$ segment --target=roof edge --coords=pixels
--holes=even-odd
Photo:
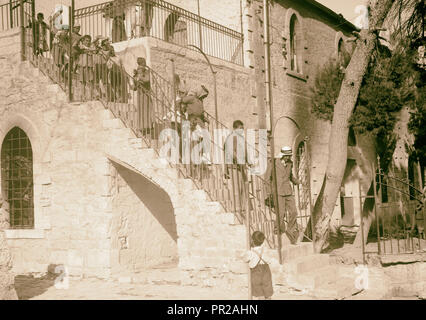
[[[355,31],[359,32],[360,28],[357,27],[349,21],[345,19],[343,15],[337,13],[329,8],[318,2],[314,0],[303,0],[301,1],[305,3],[308,5],[316,7],[319,10],[326,14],[330,17],[338,21],[340,24],[345,26]],[[301,0],[296,0],[299,1]]]

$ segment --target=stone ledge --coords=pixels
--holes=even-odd
[[[287,70],[286,73],[287,75],[297,79],[301,80],[305,82],[307,81],[307,76],[296,72],[291,70]]]
[[[385,266],[394,264],[405,263],[426,262],[426,252],[418,252],[420,253],[407,254],[389,255],[380,257],[381,265]]]
[[[44,229],[7,229],[6,228],[5,233],[7,239],[41,239],[45,238],[45,234]]]

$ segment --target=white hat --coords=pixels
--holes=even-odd
[[[280,158],[282,158],[284,156],[290,156],[292,155],[292,151],[291,147],[287,146],[283,146],[281,149],[281,151],[278,156]]]

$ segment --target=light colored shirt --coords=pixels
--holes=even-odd
[[[266,264],[262,257],[264,249],[264,245],[259,246],[255,247],[254,247],[250,250],[245,253],[244,258],[245,261],[248,262],[250,268],[254,268],[259,264]]]

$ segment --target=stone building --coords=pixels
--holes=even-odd
[[[247,269],[238,257],[246,247],[246,228],[213,197],[159,157],[152,146],[148,145],[99,101],[69,102],[63,90],[29,62],[19,62],[19,29],[0,32],[0,97],[1,191],[10,203],[14,201],[9,227],[5,232],[12,255],[14,273],[45,273],[49,265],[65,265],[70,275],[107,278],[164,264],[177,264],[182,271],[182,282],[189,283],[238,285],[245,282]],[[190,13],[197,13],[197,1],[170,0],[169,2],[186,10],[153,6],[148,35],[114,43],[119,62],[130,75],[136,65],[136,57],[145,57],[149,67],[163,77],[164,81],[172,81],[172,67],[191,88],[202,83],[213,93],[214,79],[203,55],[185,46],[192,45],[204,48],[216,73],[218,120],[230,128],[235,118],[244,121],[246,128],[269,129],[269,115],[264,103],[262,1],[246,0],[200,1],[201,18]],[[318,69],[331,58],[338,59],[344,50],[351,52],[351,45],[345,42],[356,28],[342,17],[313,0],[282,0],[271,2],[273,103],[276,121],[273,128],[278,151],[283,144],[293,147],[298,173],[311,172],[303,179],[314,202],[321,186],[328,155],[329,123],[313,118],[310,112],[310,91]],[[369,187],[372,174],[370,164],[376,156],[370,140],[352,134],[345,183],[345,211],[348,224],[357,224],[359,219],[358,184],[363,192]],[[87,22],[92,17],[79,10],[76,19],[85,34],[108,33],[103,29],[96,29]],[[44,11],[46,16],[54,10],[54,0],[36,2],[36,11]],[[292,257],[308,254],[312,249],[305,245],[285,252]],[[205,102],[206,111],[212,114],[216,111],[212,93]],[[339,227],[342,219],[340,204],[338,200],[333,224]],[[105,25],[102,10],[94,8],[98,23]],[[275,251],[270,250],[274,271],[279,272]],[[103,1],[92,0],[87,5],[100,5]]]

